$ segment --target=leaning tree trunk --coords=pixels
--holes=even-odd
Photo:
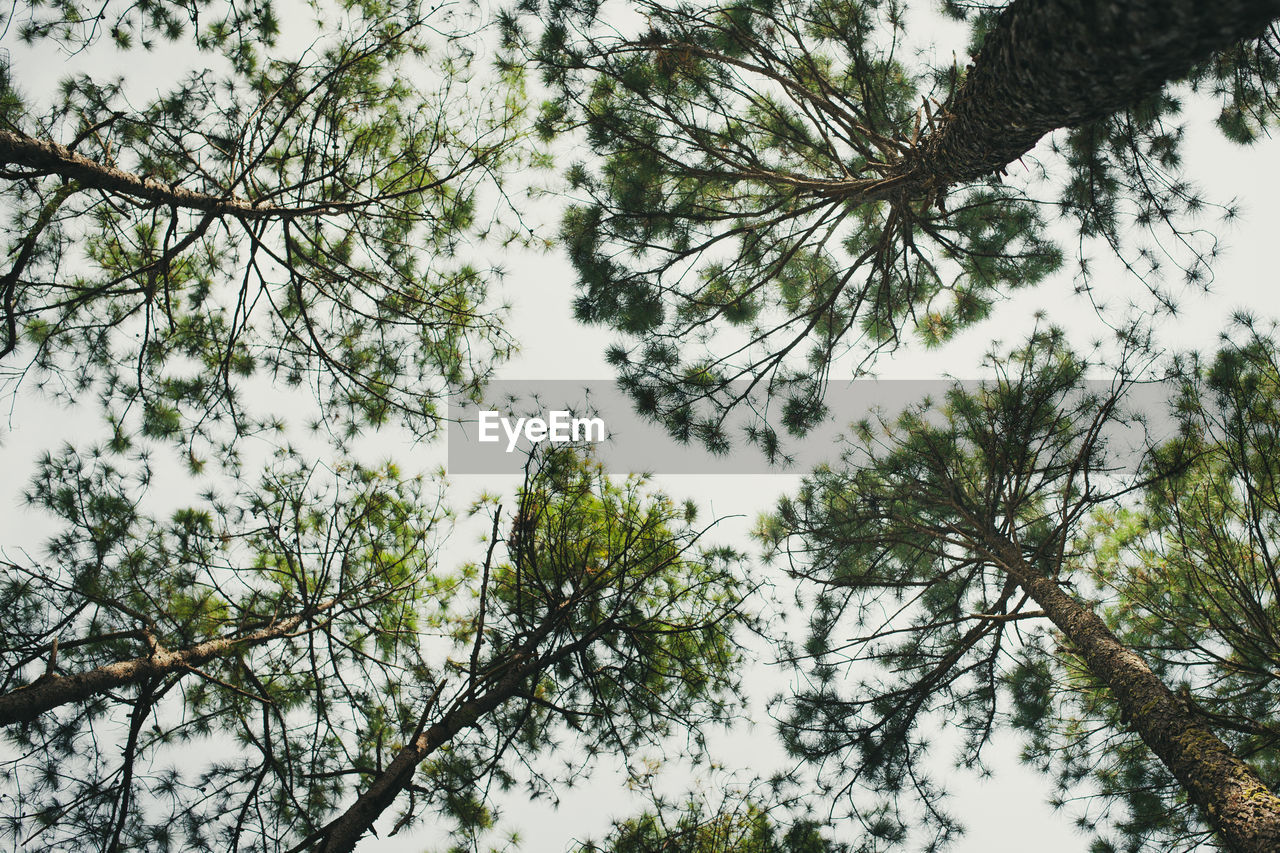
[[[308,621],[334,606],[335,601],[330,600],[306,612],[276,622],[246,634],[212,639],[180,650],[171,650],[156,646],[148,655],[104,665],[90,670],[66,676],[48,674],[27,685],[0,696],[0,727],[30,721],[46,712],[63,705],[87,701],[96,695],[125,686],[137,684],[168,674],[188,671],[207,662],[241,650],[293,635]]]
[[[940,127],[911,153],[898,176],[907,192],[938,190],[998,172],[1031,149],[1041,137],[1055,129],[1078,126],[1107,116],[1185,75],[1194,64],[1235,43],[1261,34],[1269,22],[1280,16],[1280,0],[1015,0],[1003,11],[972,64],[962,85],[947,104]]]
[[[1270,791],[1250,766],[1235,755],[1185,702],[1174,695],[1137,654],[1119,641],[1093,609],[1081,605],[1056,582],[1027,563],[1013,544],[993,533],[989,544],[1000,564],[1065,636],[1093,675],[1104,683],[1141,738],[1201,807],[1230,850],[1240,853],[1277,853],[1280,849],[1280,798]]]
[[[307,849],[313,846],[322,853],[349,853],[399,795],[411,785],[418,767],[425,759],[467,727],[477,725],[484,716],[518,695],[525,680],[531,673],[532,667],[518,665],[493,686],[478,696],[458,703],[439,721],[414,737],[345,811],[313,836],[294,849]]]
[[[365,206],[367,202],[346,203],[319,201],[291,206],[283,206],[244,199],[230,194],[213,194],[189,189],[125,171],[108,164],[98,162],[56,142],[34,138],[21,133],[0,129],[0,164],[29,169],[32,176],[55,175],[68,182],[75,182],[75,189],[94,189],[163,207],[199,211],[214,216],[223,216],[247,220],[286,220],[318,215],[346,212]],[[10,173],[3,176],[12,180],[23,177],[25,173]]]
[[[399,795],[413,783],[418,766],[438,749],[467,727],[478,725],[484,717],[506,702],[522,694],[526,680],[596,642],[613,624],[609,622],[602,623],[578,639],[544,654],[538,654],[538,647],[560,623],[560,614],[555,614],[507,661],[507,670],[483,691],[464,694],[434,724],[415,734],[412,739],[343,813],[291,849],[290,853],[313,849],[323,853],[349,853]]]

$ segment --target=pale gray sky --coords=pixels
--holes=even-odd
[[[1164,324],[1159,332],[1169,347],[1212,347],[1234,311],[1245,306],[1264,318],[1280,317],[1280,284],[1274,252],[1280,220],[1271,208],[1280,193],[1280,177],[1273,144],[1266,141],[1249,150],[1233,147],[1208,128],[1213,109],[1200,102],[1189,109],[1191,127],[1186,148],[1187,171],[1215,200],[1241,199],[1243,219],[1225,234],[1226,253],[1217,263],[1212,295],[1185,295],[1181,320]],[[600,355],[612,335],[577,325],[570,315],[574,274],[560,252],[540,255],[517,250],[504,262],[509,274],[502,288],[514,307],[508,327],[522,345],[522,352],[499,372],[509,379],[595,379],[610,375]],[[947,772],[955,798],[953,810],[967,819],[969,834],[954,847],[955,853],[985,853],[1024,848],[1026,838],[1035,838],[1039,853],[1084,853],[1089,842],[1072,828],[1070,812],[1053,812],[1047,805],[1050,780],[1017,763],[1018,739],[1007,735],[991,753],[992,779],[980,780],[963,771]],[[1085,299],[1073,295],[1068,272],[1038,287],[1012,296],[999,307],[991,320],[962,334],[950,345],[929,353],[913,347],[879,363],[878,372],[884,377],[912,379],[976,375],[978,362],[994,337],[1013,344],[1031,328],[1036,312],[1044,312],[1082,345],[1106,331]],[[68,413],[24,394],[12,409],[0,450],[0,546],[38,551],[47,524],[21,507],[17,498],[39,452],[99,432],[92,404],[82,413]],[[570,838],[601,837],[612,818],[625,817],[642,803],[626,793],[623,777],[603,762],[588,784],[565,794],[559,811],[511,800],[505,804],[510,827],[520,830],[527,853],[561,853]],[[798,484],[797,476],[662,476],[655,482],[675,498],[692,497],[703,507],[703,517],[740,516],[724,523],[715,538],[741,542],[757,515]],[[749,674],[757,722],[715,740],[716,760],[746,776],[764,772],[782,760],[762,708],[771,694],[786,688],[786,677],[761,664]],[[67,71],[60,56],[36,53],[16,44],[11,31],[2,44],[12,52],[15,79],[29,89],[47,84]],[[365,442],[379,455],[399,456],[409,469],[426,469],[444,463],[444,445],[410,444],[392,430]],[[511,478],[452,477],[452,503],[463,508],[481,491],[510,491],[516,483]],[[371,853],[416,850],[434,844],[429,830],[406,838],[366,840],[360,849]],[[477,559],[476,529],[464,525],[446,550],[445,560]],[[1134,291],[1117,272],[1098,274],[1097,290]],[[667,782],[673,792],[696,781],[678,772]],[[551,201],[536,207],[548,227],[555,228]],[[147,69],[130,64],[119,69],[136,77]],[[954,41],[956,29],[948,24],[938,33]],[[81,55],[74,63],[93,69],[91,57]],[[939,767],[944,769],[952,757],[940,749]],[[787,631],[802,631],[799,619]],[[770,571],[756,564],[752,572]]]

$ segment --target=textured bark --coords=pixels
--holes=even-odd
[[[532,672],[529,666],[516,666],[492,688],[477,698],[460,704],[442,720],[428,728],[400,750],[386,768],[343,814],[326,826],[318,839],[318,849],[324,853],[349,853],[380,816],[409,785],[419,764],[464,729],[475,724],[485,715],[516,696],[523,681]]]
[[[594,643],[610,626],[607,622],[575,641],[545,655],[537,655],[537,647],[551,632],[560,619],[553,615],[513,658],[508,670],[490,687],[478,695],[466,696],[446,713],[440,721],[425,729],[397,753],[395,757],[353,804],[321,830],[302,842],[290,852],[314,848],[323,853],[349,853],[380,816],[411,783],[417,767],[431,754],[464,729],[477,724],[484,716],[518,695],[525,680]]]
[[[1199,804],[1230,850],[1240,853],[1277,853],[1280,849],[1280,798],[1268,789],[1253,769],[1230,750],[1183,700],[1174,695],[1136,653],[1121,643],[1096,613],[1069,596],[1058,583],[1027,564],[1010,542],[995,540],[992,546],[1002,565],[1066,637],[1094,676],[1104,683],[1143,741],[1174,775],[1195,802]]]
[[[1194,64],[1239,41],[1261,35],[1269,22],[1280,16],[1280,0],[1016,0],[1005,9],[974,60],[963,84],[948,104],[940,129],[925,140],[905,162],[906,186],[939,189],[977,179],[1000,170],[1030,150],[1042,136],[1058,128],[1078,126],[1102,118],[1158,90],[1166,82],[1184,76]]]
[[[201,211],[216,216],[230,216],[244,220],[285,219],[339,212],[356,208],[358,204],[324,203],[289,206],[263,204],[233,196],[203,193],[138,175],[94,161],[55,142],[37,139],[5,130],[0,130],[0,163],[29,168],[41,173],[52,174],[74,181],[83,189],[96,189],[162,206]]]
[[[149,655],[98,667],[92,670],[68,676],[47,675],[30,684],[0,696],[0,725],[10,725],[29,721],[61,705],[86,701],[101,693],[171,673],[188,670],[237,650],[255,646],[290,635],[307,621],[333,606],[335,602],[329,601],[308,612],[282,620],[247,634],[210,640],[182,650],[169,650],[158,647]]]

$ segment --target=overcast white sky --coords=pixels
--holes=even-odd
[[[1192,125],[1186,149],[1189,174],[1216,200],[1241,199],[1243,219],[1224,235],[1227,251],[1215,268],[1217,275],[1211,296],[1185,295],[1183,318],[1163,325],[1160,333],[1168,346],[1211,348],[1233,311],[1245,306],[1264,318],[1280,317],[1280,294],[1275,249],[1280,220],[1271,208],[1280,197],[1280,177],[1273,143],[1265,142],[1247,150],[1232,146],[1207,129],[1213,110],[1200,105],[1189,110]],[[576,325],[570,315],[574,274],[561,254],[516,253],[507,261],[508,275],[503,287],[514,308],[509,327],[524,349],[499,374],[510,379],[594,379],[610,375],[601,355],[610,334]],[[956,812],[968,818],[969,835],[954,848],[957,853],[985,853],[1023,848],[1029,837],[1041,853],[1084,853],[1088,840],[1074,831],[1069,813],[1055,813],[1044,804],[1050,793],[1049,780],[1016,763],[1017,738],[1007,737],[992,754],[993,777],[982,781],[963,771],[951,774]],[[1082,346],[1104,331],[1087,300],[1073,295],[1069,272],[1007,300],[989,322],[963,333],[954,343],[931,353],[912,348],[880,362],[877,371],[889,379],[976,375],[978,362],[994,337],[1013,343],[1030,329],[1037,311],[1044,311]],[[73,413],[56,410],[39,400],[22,397],[0,429],[0,546],[38,552],[45,525],[20,506],[19,495],[39,452],[98,432],[93,408]],[[632,811],[620,777],[603,766],[588,786],[566,795],[560,811],[511,802],[507,816],[525,839],[521,849],[532,853],[561,853],[570,838],[600,837],[611,819]],[[740,541],[756,516],[799,482],[796,476],[661,476],[656,481],[675,498],[693,497],[703,507],[703,518],[739,516],[724,523],[717,538]],[[716,742],[718,760],[747,774],[765,771],[778,756],[769,721],[759,713],[765,701],[787,682],[763,667],[751,674],[759,725],[735,731]],[[61,57],[34,53],[15,44],[12,31],[2,43],[13,53],[15,79],[31,89],[64,73]],[[376,438],[381,454],[399,456],[408,468],[428,469],[444,462],[444,446],[403,445],[394,453],[395,433]],[[453,505],[464,508],[480,491],[510,491],[515,481],[474,476],[452,477]],[[429,834],[404,839],[366,840],[361,851],[418,850],[431,843]],[[446,558],[461,561],[478,557],[474,532],[466,527],[451,542]],[[1113,285],[1128,292],[1131,285],[1101,275],[1097,282],[1099,293]],[[677,776],[668,787],[676,790],[687,781]],[[944,37],[954,40],[955,30],[947,27]],[[940,767],[951,759],[944,753],[939,756]]]

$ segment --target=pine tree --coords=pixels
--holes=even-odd
[[[1196,229],[1183,217],[1207,206],[1177,173],[1180,135],[1170,124],[1177,103],[1160,87],[1189,73],[1206,82],[1237,71],[1242,80],[1234,104],[1266,117],[1275,78],[1274,39],[1251,43],[1280,11],[1275,2],[1079,4],[1063,0],[1017,0],[1000,13],[980,17],[979,47],[970,67],[922,68],[909,65],[911,39],[900,3],[751,0],[713,6],[642,3],[643,24],[620,33],[594,3],[554,2],[536,54],[561,96],[542,115],[545,131],[578,126],[602,163],[573,165],[567,177],[577,203],[566,216],[563,234],[579,277],[578,318],[614,328],[624,337],[608,354],[640,408],[681,436],[723,451],[731,441],[725,411],[742,402],[771,414],[752,436],[774,454],[780,426],[800,434],[824,416],[823,391],[838,358],[852,351],[856,367],[913,332],[933,344],[988,316],[993,303],[1011,290],[1038,282],[1062,265],[1063,252],[1047,235],[1043,187],[1022,187],[1020,157],[1054,128],[1077,128],[1049,170],[1083,235],[1105,238],[1140,276],[1151,278],[1164,253],[1121,246],[1128,225],[1156,228],[1169,244],[1187,244],[1187,276],[1202,280],[1215,246],[1195,244]],[[1213,74],[1195,66],[1223,50]],[[1006,183],[995,174],[1013,167],[1017,175]]]
[[[8,376],[71,399],[101,397],[123,441],[136,434],[229,444],[237,435],[266,427],[279,412],[255,406],[245,394],[254,377],[316,394],[325,424],[337,437],[396,419],[425,435],[435,427],[444,394],[474,392],[511,348],[490,293],[495,275],[479,248],[488,241],[529,234],[522,222],[500,221],[502,177],[528,154],[522,85],[517,68],[476,77],[485,35],[465,14],[410,0],[382,3],[319,4],[314,24],[296,15],[284,30],[271,4],[38,4],[19,26],[21,38],[51,55],[83,51],[106,68],[167,40],[188,48],[194,70],[173,76],[148,102],[145,81],[86,73],[67,77],[50,99],[26,94],[7,63],[0,75],[0,182],[9,265],[0,272],[0,351]]]
[[[731,570],[735,555],[722,549],[694,552],[697,534],[686,527],[685,513],[660,496],[647,496],[638,480],[615,486],[599,467],[557,450],[544,459],[525,483],[506,543],[511,562],[485,566],[473,647],[455,679],[422,708],[417,724],[403,733],[403,746],[378,774],[368,774],[361,793],[343,812],[299,845],[331,853],[350,850],[399,796],[410,791],[409,821],[423,772],[455,797],[467,801],[509,753],[527,758],[557,745],[557,727],[572,730],[572,748],[593,756],[607,750],[620,754],[676,730],[700,743],[704,724],[724,721],[739,656],[732,633],[743,617],[740,584]],[[581,762],[569,762],[574,776],[583,769]]]
[[[684,511],[636,479],[614,484],[598,466],[562,450],[534,465],[509,522],[496,506],[486,559],[449,572],[434,565],[441,502],[393,467],[323,469],[283,458],[258,490],[176,511],[168,522],[145,515],[146,468],[127,476],[110,456],[86,461],[71,451],[48,461],[32,488],[32,500],[60,516],[66,527],[50,544],[51,565],[7,566],[3,589],[0,707],[9,713],[4,776],[23,796],[5,798],[1,830],[26,850],[103,849],[350,850],[380,816],[398,806],[393,832],[429,816],[476,834],[494,825],[489,791],[522,783],[537,797],[587,770],[581,755],[631,749],[677,731],[696,744],[705,726],[727,720],[737,687],[736,628],[747,618],[733,552],[701,547]],[[563,775],[538,759],[564,749],[574,755]],[[216,650],[175,663],[170,657],[212,642]],[[27,700],[53,687],[59,699],[34,708]]]
[[[936,847],[954,832],[956,824],[939,806],[940,794],[922,763],[929,749],[919,730],[926,719],[941,719],[965,734],[959,762],[976,765],[1001,720],[1001,692],[1010,676],[1010,654],[1042,664],[1047,655],[1021,642],[1026,625],[1051,623],[1083,672],[1118,711],[1118,724],[1132,729],[1232,851],[1272,851],[1280,840],[1280,800],[1213,730],[1213,723],[1172,690],[1074,589],[1072,548],[1090,512],[1132,492],[1117,434],[1128,422],[1123,397],[1141,367],[1132,349],[1111,387],[1099,392],[1084,386],[1088,362],[1071,354],[1055,333],[1044,333],[1010,357],[993,363],[998,379],[975,388],[953,387],[937,407],[927,401],[894,419],[865,425],[841,467],[816,471],[795,499],[784,501],[765,534],[786,547],[799,576],[817,588],[809,640],[793,656],[804,663],[810,687],[794,697],[781,731],[796,755],[829,764],[833,790],[852,794],[858,784],[883,793],[885,799],[869,807],[850,797],[871,836],[884,842],[903,842],[912,822],[901,799],[914,790]],[[1024,683],[1015,678],[1013,701],[1026,725],[1037,725]]]
[[[1280,509],[1276,467],[1280,428],[1275,415],[1280,386],[1274,333],[1243,322],[1212,361],[1188,358],[1182,366],[1177,405],[1180,438],[1159,447],[1148,462],[1148,481],[1140,503],[1097,511],[1071,550],[1100,597],[1099,613],[1123,643],[1143,656],[1153,669],[1240,756],[1245,757],[1274,791],[1280,783],[1280,725],[1276,713],[1277,670],[1275,537]],[[1200,850],[1220,843],[1182,794],[1179,784],[1120,721],[1125,715],[1067,645],[1056,655],[1028,654],[1012,677],[1018,712],[1014,721],[1030,736],[1029,758],[1057,776],[1063,797],[1096,789],[1102,802],[1089,801],[1080,819],[1100,834],[1099,850]]]
[[[8,787],[22,795],[5,797],[0,831],[22,849],[276,849],[284,835],[310,827],[339,801],[352,775],[376,765],[388,731],[430,676],[418,650],[422,637],[447,631],[445,615],[459,582],[434,564],[443,509],[429,482],[401,475],[394,466],[325,468],[282,453],[256,487],[249,483],[154,516],[151,469],[145,461],[68,450],[44,460],[28,494],[31,503],[58,518],[61,528],[46,545],[47,561],[6,561],[0,593],[0,698],[8,745],[2,772]]]

